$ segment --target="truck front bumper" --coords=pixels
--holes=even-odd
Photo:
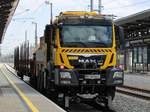
[[[57,69],[55,71],[55,84],[59,86],[71,86],[88,85],[98,85],[102,86],[100,85],[112,86],[123,85],[124,73],[122,70],[115,68],[110,68],[108,69],[107,69],[105,73],[101,74],[101,72],[99,72],[91,74],[79,74],[76,70],[64,69],[63,70]]]

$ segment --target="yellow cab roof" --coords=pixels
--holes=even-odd
[[[60,22],[63,18],[64,19],[68,18],[66,19],[71,18],[78,18],[82,16],[89,16],[90,18],[90,16],[96,19],[102,19],[106,16],[110,16],[111,15],[100,14],[96,12],[92,12],[80,11],[67,11],[65,12],[61,12],[59,16],[58,15],[54,21],[55,24],[56,22],[56,24]]]
[[[94,15],[92,16],[97,15],[99,15],[95,12],[91,12],[79,11],[66,11],[68,12],[63,12],[60,14],[65,15],[74,15],[78,16],[87,15],[92,15],[90,16]]]

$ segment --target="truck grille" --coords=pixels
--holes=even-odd
[[[67,55],[70,56],[75,56],[79,58],[75,60],[69,60],[71,66],[74,66],[75,69],[96,69],[101,68],[99,67],[103,65],[105,61],[106,55],[94,55],[88,56],[80,55],[76,56],[78,55]]]

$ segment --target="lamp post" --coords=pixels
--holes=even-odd
[[[38,40],[36,39],[38,38],[37,35],[37,23],[35,22],[33,22],[31,23],[35,25],[35,47],[37,47]]]
[[[101,0],[97,0],[99,1],[98,6],[98,11],[100,15],[101,13],[102,5],[102,1]]]
[[[53,4],[48,1],[45,1],[46,4],[49,5],[50,9],[50,24],[52,24],[53,18]]]
[[[90,10],[92,13],[93,9],[93,0],[90,0]]]

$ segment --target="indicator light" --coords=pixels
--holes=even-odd
[[[64,65],[60,65],[60,69],[64,69]]]

